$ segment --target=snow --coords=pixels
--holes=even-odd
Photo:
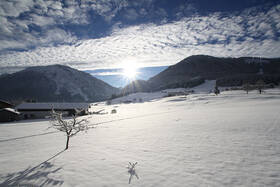
[[[193,91],[194,89],[195,93],[207,93],[211,92],[214,88],[216,84],[216,80],[205,80],[205,82],[204,83],[197,86],[192,89]]]
[[[280,89],[270,89],[260,96],[255,90],[247,94],[243,91],[231,91],[223,92],[217,96],[207,93],[192,94],[185,96],[164,97],[139,103],[105,105],[99,102],[97,106],[92,106],[93,111],[103,107],[108,114],[84,116],[80,118],[88,118],[90,127],[95,124],[96,128],[89,129],[87,133],[82,132],[70,139],[70,145],[68,151],[63,151],[66,139],[65,135],[51,128],[47,120],[33,120],[0,124],[0,186],[36,185],[49,186],[143,186],[147,187],[156,186],[280,186],[280,109]],[[139,179],[132,175],[131,185],[129,183],[130,174],[127,167],[129,163],[137,163],[135,171]],[[116,115],[109,112],[113,109],[117,109]],[[155,98],[154,93],[150,93],[150,98]]]
[[[84,80],[80,77],[83,76],[78,72],[77,71],[70,68],[67,68],[67,71],[66,71],[59,66],[55,65],[51,65],[53,66],[48,66],[47,70],[45,67],[37,66],[39,67],[32,67],[32,69],[34,69],[42,73],[46,76],[51,80],[53,80],[56,84],[56,89],[55,94],[57,95],[61,94],[62,90],[66,87],[72,96],[75,95],[79,95],[86,101],[88,101],[89,100],[87,95],[84,93],[80,87],[77,87],[77,84],[70,82],[71,78],[68,76],[75,76],[76,78],[76,80]]]
[[[216,80],[205,80],[205,82],[204,83],[192,88],[182,88],[168,89],[156,92],[147,93],[143,92],[141,92],[130,94],[126,96],[114,99],[112,102],[114,104],[122,103],[126,101],[137,102],[141,102],[141,100],[146,102],[147,101],[153,101],[161,98],[166,97],[170,94],[168,93],[178,93],[179,95],[183,93],[187,94],[186,95],[191,92],[189,91],[193,91],[196,93],[209,93],[213,90],[214,86],[215,88]]]

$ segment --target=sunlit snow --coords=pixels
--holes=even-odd
[[[134,176],[131,180],[131,186],[267,186],[280,186],[280,94],[280,89],[271,89],[260,95],[254,90],[247,95],[244,91],[228,91],[216,96],[211,93],[202,93],[185,96],[164,97],[146,101],[127,104],[120,104],[106,105],[102,103],[92,107],[92,110],[104,109],[106,114],[85,116],[90,122],[88,124],[97,128],[89,129],[87,133],[81,133],[70,139],[70,146],[67,151],[63,151],[66,138],[63,133],[48,128],[50,124],[47,120],[37,120],[0,124],[0,186],[36,185],[53,186],[128,186],[130,175],[128,171],[129,162],[136,163],[135,171],[139,179]],[[116,109],[117,114],[111,114],[111,109]]]

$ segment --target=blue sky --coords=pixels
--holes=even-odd
[[[133,79],[128,78],[124,76],[122,72],[123,72],[122,68],[110,69],[105,69],[89,70],[85,71],[91,74],[95,77],[104,81],[116,87],[123,87],[125,86],[135,79],[136,80],[147,80],[152,77],[164,70],[167,69],[168,66],[157,66],[153,67],[141,67],[137,69],[137,73]]]
[[[85,71],[92,70],[99,71],[92,73],[97,76],[120,76],[115,73],[110,75],[110,69],[119,69],[124,62],[137,63],[139,67],[148,67],[169,66],[191,55],[200,54],[228,57],[252,56],[271,57],[279,57],[280,45],[279,39],[280,35],[280,0],[274,0],[148,0],[38,0],[0,0],[0,73],[13,72],[31,66],[57,64],[67,65]],[[103,75],[100,69],[104,69]]]

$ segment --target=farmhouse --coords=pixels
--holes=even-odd
[[[0,101],[0,109],[7,108],[12,108],[15,107],[11,104],[5,101],[1,100]]]
[[[21,119],[20,118],[20,113],[11,108],[3,108],[1,109],[0,110],[0,122],[9,122],[13,121]]]
[[[20,116],[20,113],[18,112],[14,109],[12,108],[15,107],[11,104],[5,101],[1,100],[0,101],[0,122],[8,122],[12,121],[19,120]]]
[[[60,112],[65,116],[70,116],[76,114],[80,115],[84,115],[88,114],[90,106],[91,106],[90,103],[23,103],[15,107],[21,113],[22,113],[24,119],[36,119],[45,118],[49,117],[52,110],[52,109],[56,111]]]

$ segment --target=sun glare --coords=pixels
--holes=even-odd
[[[122,71],[122,75],[127,78],[131,80],[135,79],[138,73],[138,68],[136,64],[134,63],[125,63],[123,66]]]

